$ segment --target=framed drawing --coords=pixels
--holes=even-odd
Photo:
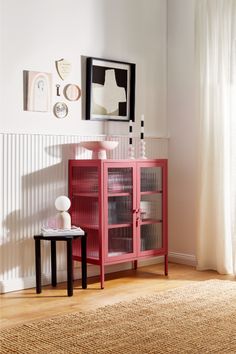
[[[95,58],[87,58],[87,70],[86,93],[86,120],[106,120],[127,121],[135,119],[135,64],[111,60]]]
[[[52,80],[52,74],[43,72],[28,71],[24,71],[24,81],[25,85],[24,92],[26,96],[24,100],[24,110],[30,111],[41,112],[49,112],[51,109],[51,102]]]

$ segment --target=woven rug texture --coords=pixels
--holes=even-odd
[[[213,353],[222,354],[229,353],[236,354],[236,281],[211,280],[188,284],[179,288],[161,292],[129,302],[122,302],[115,305],[106,306],[92,312],[82,312],[59,316],[44,320],[0,330],[0,353],[31,353],[52,353],[59,354],[80,353],[84,354],[97,353],[124,354],[128,353],[137,354],[156,353],[160,354],[172,353],[190,354]]]

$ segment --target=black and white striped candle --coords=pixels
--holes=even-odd
[[[144,138],[144,114],[142,114],[141,117],[141,128],[140,137],[142,141]]]
[[[132,140],[133,127],[133,123],[131,119],[129,122],[129,145],[132,145],[133,141]]]

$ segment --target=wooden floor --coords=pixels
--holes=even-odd
[[[98,277],[88,279],[88,288],[82,291],[80,281],[75,281],[74,286],[74,297],[67,297],[66,283],[61,283],[55,288],[48,286],[43,287],[42,293],[37,295],[34,288],[16,292],[9,293],[1,295],[1,303],[0,312],[1,316],[0,327],[4,328],[31,321],[71,312],[94,310],[99,307],[125,300],[130,300],[139,296],[151,294],[173,288],[176,288],[188,283],[202,281],[209,279],[233,279],[233,276],[223,276],[211,271],[200,272],[189,266],[177,264],[169,264],[169,277],[164,276],[163,269],[163,265],[159,264],[140,268],[136,270],[131,270],[114,273],[106,276],[105,289],[101,290]]]

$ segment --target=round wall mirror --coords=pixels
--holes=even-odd
[[[68,99],[70,101],[75,101],[79,99],[81,95],[81,91],[78,85],[73,84],[69,84],[65,86],[64,90],[64,94],[67,100]]]

